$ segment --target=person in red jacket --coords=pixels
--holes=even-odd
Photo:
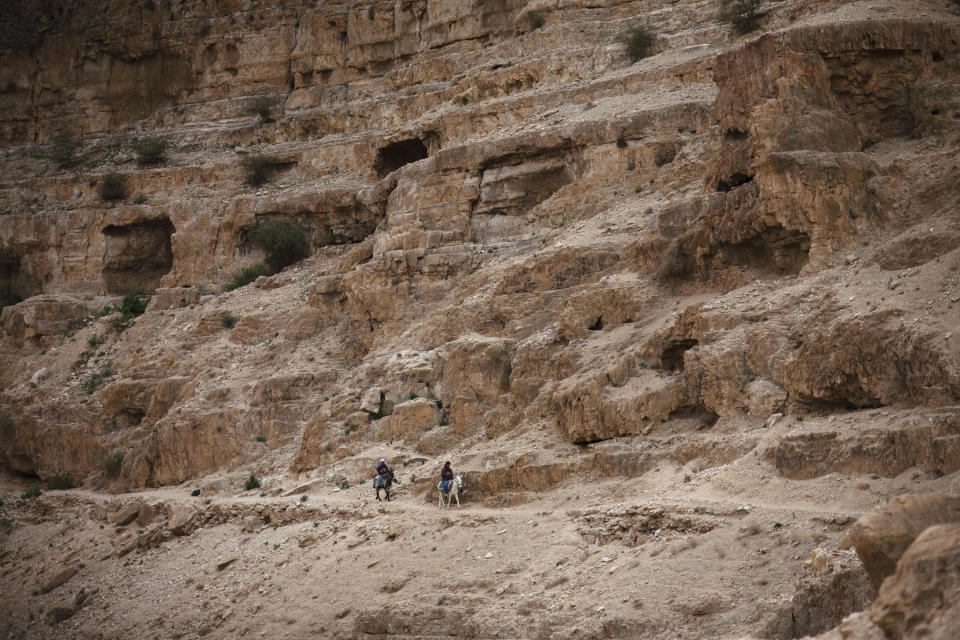
[[[450,461],[447,461],[441,471],[441,484],[445,495],[449,494],[449,490],[454,478],[454,474],[452,470]]]

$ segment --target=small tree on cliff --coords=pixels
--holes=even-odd
[[[623,39],[627,55],[633,63],[651,55],[656,41],[656,34],[649,26],[642,24],[638,24],[629,30]]]
[[[266,262],[275,273],[307,256],[308,250],[308,243],[306,233],[301,226],[291,221],[282,219],[267,219],[258,223],[251,232],[251,241],[267,253]]]
[[[137,164],[140,166],[148,166],[161,164],[166,160],[166,153],[169,143],[165,140],[158,138],[147,138],[133,144],[133,148],[137,155]]]
[[[760,11],[761,0],[724,0],[721,10],[720,15],[721,20],[730,24],[739,35],[744,35],[758,28],[762,19],[764,14]]]
[[[126,184],[124,178],[118,174],[111,173],[104,176],[100,186],[100,195],[102,200],[107,201],[119,201],[126,199]]]

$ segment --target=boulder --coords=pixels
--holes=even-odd
[[[114,516],[113,519],[114,524],[121,526],[127,525],[138,517],[141,507],[141,503],[136,501],[125,504]]]
[[[119,538],[115,543],[116,552],[118,557],[123,557],[138,547],[139,542],[138,537],[132,533],[127,533],[127,534]]]
[[[64,295],[46,294],[32,297],[16,305],[4,307],[0,320],[3,330],[12,338],[23,339],[62,334],[70,330],[74,323],[86,317],[94,311],[93,303]]]
[[[469,335],[446,343],[439,351],[442,388],[446,390],[456,390],[458,394],[474,397],[482,403],[494,403],[499,395],[509,390],[512,370],[512,356],[515,346],[514,340],[476,335]]]
[[[169,288],[156,288],[147,308],[148,311],[157,311],[184,307],[199,303],[201,296],[201,290],[193,287],[173,287]]]
[[[173,511],[168,525],[170,530],[173,534],[178,536],[187,535],[195,528],[196,519],[199,514],[197,508],[191,505],[178,505]]]
[[[41,591],[45,593],[49,592],[65,583],[77,573],[78,569],[78,565],[69,565],[59,570],[42,585]]]
[[[67,598],[55,604],[48,609],[46,613],[49,623],[54,625],[64,621],[71,617],[77,612],[78,608],[72,598]]]
[[[955,523],[930,527],[917,537],[902,556],[892,577],[883,584],[869,615],[874,623],[883,630],[887,638],[927,637],[933,639],[956,638],[960,625],[960,524]]]
[[[140,506],[136,520],[136,524],[141,527],[144,527],[154,522],[161,513],[161,509],[156,505],[144,502],[140,504]]]
[[[748,414],[752,416],[769,416],[782,410],[787,398],[786,391],[771,381],[763,379],[758,379],[749,383],[746,388]]]
[[[381,399],[383,392],[382,387],[374,386],[366,390],[361,397],[359,408],[364,411],[370,414],[375,414],[380,411]]]
[[[83,606],[95,595],[99,592],[99,587],[94,586],[88,589],[83,586],[74,599],[74,603],[79,607]]]
[[[675,412],[691,405],[687,384],[682,375],[658,376],[652,372],[646,371],[621,386],[615,387],[607,385],[605,376],[584,375],[568,378],[554,388],[550,402],[552,409],[556,415],[558,424],[571,442],[579,443],[597,441],[615,437],[645,433],[652,425],[666,420]]]
[[[36,386],[42,381],[49,376],[49,371],[47,367],[43,367],[38,370],[31,376],[30,383],[32,386]]]
[[[141,548],[158,547],[164,538],[163,534],[164,530],[163,526],[159,524],[153,524],[137,536],[136,547]]]
[[[410,436],[417,436],[439,425],[439,410],[436,403],[423,398],[417,398],[395,405],[392,415],[378,421],[378,438],[382,439],[391,438],[404,438]]]
[[[899,639],[953,640],[960,625],[960,524],[954,523],[927,527],[913,542],[901,556],[894,573],[885,580],[874,601],[866,611],[847,617],[838,627],[817,637],[818,640],[880,640]]]
[[[846,616],[864,610],[874,598],[875,594],[868,577],[853,551],[839,551],[831,553],[818,548],[813,553],[808,565],[811,570],[799,580],[789,601],[779,607],[772,619],[767,624],[761,636],[770,640],[798,638],[823,632],[834,627]]]
[[[898,497],[886,505],[878,506],[853,525],[841,545],[855,548],[875,590],[879,589],[885,578],[893,574],[903,553],[924,530],[935,525],[947,523],[960,523],[960,496],[951,496],[940,494],[923,494]]]

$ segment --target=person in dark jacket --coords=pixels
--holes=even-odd
[[[385,482],[387,475],[391,473],[391,471],[385,459],[386,458],[381,458],[376,469],[377,476],[375,479],[375,487],[385,487]]]
[[[454,474],[452,470],[450,461],[447,461],[441,471],[441,484],[445,495],[449,494],[449,490],[454,478]]]

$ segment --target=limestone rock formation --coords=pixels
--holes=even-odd
[[[845,543],[856,549],[875,589],[879,589],[885,578],[893,574],[897,568],[900,559],[917,537],[927,529],[935,525],[960,522],[960,497],[935,494],[925,494],[900,497],[874,510],[855,524],[847,535]]]
[[[884,585],[878,595],[877,605],[871,613],[875,624],[882,629],[887,637],[920,637],[947,638],[960,622],[958,607],[958,570],[960,566],[960,526],[954,524],[931,527],[924,531],[905,552],[889,585]]]
[[[960,558],[960,525],[953,523],[929,527],[918,536],[902,555],[895,571],[883,584],[873,604],[864,612],[848,618],[836,629],[817,637],[823,640],[838,640],[842,638],[918,638],[945,639],[953,636],[960,620],[958,608],[958,573]]]
[[[755,4],[701,0],[427,0],[63,2],[29,1],[9,6],[0,25],[0,469],[12,479],[11,559],[41,563],[25,530],[47,533],[53,504],[81,511],[70,499],[29,497],[30,485],[84,484],[68,497],[157,490],[107,507],[95,497],[96,525],[80,531],[115,560],[177,554],[221,524],[250,540],[288,526],[316,527],[355,500],[343,522],[301,537],[327,572],[345,571],[340,551],[397,549],[417,563],[458,536],[455,563],[476,580],[457,577],[459,619],[437,598],[414,608],[394,601],[450,581],[425,569],[391,594],[372,589],[369,607],[337,602],[329,617],[291,633],[337,637],[390,636],[645,637],[815,633],[866,602],[861,573],[797,586],[802,558],[838,542],[849,522],[877,507],[849,534],[875,589],[901,565],[904,586],[934,547],[905,550],[952,502],[907,493],[952,493],[960,466],[960,172],[960,16],[951,0],[794,0],[760,3],[751,23],[731,22],[727,9]],[[487,554],[452,518],[438,524],[420,510],[435,500],[438,465],[451,458],[473,504],[509,513],[509,526],[470,520],[482,543],[521,529],[555,553],[479,575]],[[421,524],[419,545],[373,525],[382,515],[367,482],[379,457],[388,457],[403,481],[397,495]],[[181,620],[161,634],[243,635],[256,626],[235,606]],[[751,577],[748,597],[734,596],[725,580],[727,551]],[[789,592],[801,602],[841,601],[827,616],[799,616],[783,600]],[[876,601],[903,611],[929,597],[890,591]],[[244,550],[230,546],[221,576],[250,571]],[[250,580],[225,600],[273,595],[273,585]],[[634,61],[623,45],[633,35],[648,36],[651,54]],[[669,557],[687,570],[651,587],[638,573],[670,571]],[[597,562],[608,565],[590,612],[583,611]],[[935,606],[925,624],[938,634],[953,614]],[[27,630],[32,612],[16,599],[14,631]],[[94,614],[83,606],[70,620],[92,634]],[[892,613],[883,633],[914,634]],[[717,573],[701,585],[687,576],[715,563]],[[280,534],[259,549],[287,551]],[[241,489],[251,474],[263,482],[257,491]],[[591,545],[614,549],[593,563]],[[199,488],[206,503],[180,501]]]

